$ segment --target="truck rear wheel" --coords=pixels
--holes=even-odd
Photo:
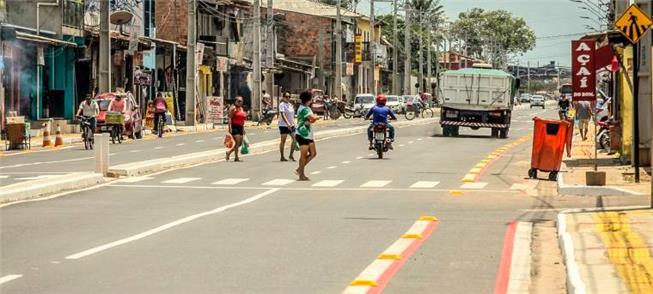
[[[458,136],[459,134],[459,128],[458,126],[454,126],[452,127],[451,128],[451,136]]]
[[[499,136],[499,129],[495,128],[492,128],[491,131],[491,137],[496,138]]]
[[[499,136],[501,139],[505,139],[509,136],[508,135],[509,128],[502,128],[504,129],[499,129]]]

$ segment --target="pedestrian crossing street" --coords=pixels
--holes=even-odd
[[[319,188],[334,188],[346,186],[352,188],[362,188],[377,189],[386,188],[413,189],[417,190],[422,189],[435,189],[439,188],[446,189],[453,188],[471,190],[481,190],[487,187],[489,183],[481,182],[462,183],[459,187],[457,183],[455,187],[441,187],[441,181],[433,181],[397,182],[390,180],[372,180],[362,181],[356,180],[332,179],[316,180],[308,182],[301,182],[294,179],[283,178],[262,180],[255,180],[248,178],[226,178],[215,181],[215,179],[205,179],[198,177],[181,177],[163,180],[159,180],[152,176],[141,176],[139,177],[130,177],[118,180],[117,183],[127,183],[152,184],[157,183],[163,186],[168,185],[178,185],[187,184],[208,185],[219,187],[239,186],[242,187],[283,187],[297,185]],[[512,189],[512,187],[494,187],[500,189]]]

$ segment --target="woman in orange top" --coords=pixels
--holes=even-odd
[[[245,133],[244,127],[247,115],[243,107],[243,98],[239,95],[236,99],[235,104],[230,108],[229,113],[229,118],[228,131],[234,138],[235,143],[232,149],[228,150],[226,153],[226,160],[229,161],[231,153],[235,153],[235,157],[234,161],[238,162],[242,160],[239,159],[239,149],[242,144]]]

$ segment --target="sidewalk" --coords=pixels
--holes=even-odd
[[[561,213],[558,217],[559,236],[567,268],[567,277],[568,293],[653,293],[653,208],[642,210],[629,210]]]
[[[640,168],[640,183],[635,183],[635,168],[628,164],[622,164],[617,153],[610,155],[603,150],[599,150],[597,159],[598,171],[606,172],[606,186],[600,187],[595,187],[586,186],[586,180],[585,176],[586,172],[594,169],[594,136],[592,135],[594,131],[594,125],[590,123],[588,139],[583,142],[576,127],[574,130],[574,136],[572,146],[571,158],[563,156],[563,163],[558,180],[558,187],[560,195],[577,195],[582,196],[586,195],[603,196],[650,194],[651,190],[651,177],[649,168]]]

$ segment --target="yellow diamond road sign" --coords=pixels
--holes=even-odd
[[[653,20],[640,9],[637,5],[633,4],[625,11],[621,17],[619,17],[615,23],[615,28],[619,30],[626,37],[633,43],[637,43],[639,40],[653,24]]]

